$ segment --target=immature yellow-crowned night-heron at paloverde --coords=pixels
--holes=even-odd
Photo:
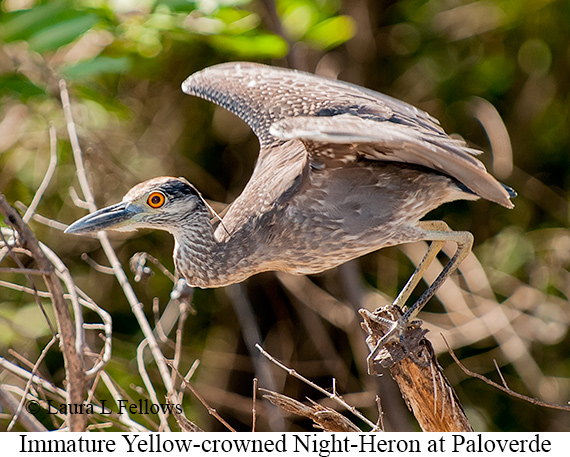
[[[203,288],[218,287],[240,282],[259,272],[278,271],[300,274],[318,273],[383,247],[423,240],[432,241],[424,259],[393,304],[403,306],[431,261],[447,241],[456,242],[457,250],[436,280],[392,327],[383,342],[398,338],[411,320],[470,251],[473,238],[469,232],[453,232],[442,221],[419,221],[425,214],[444,203],[459,199],[474,200],[481,197],[511,209],[514,192],[494,179],[475,156],[479,152],[448,136],[430,115],[410,105],[379,93],[346,83],[296,71],[250,63],[228,63],[211,67],[190,76],[182,85],[184,92],[212,101],[242,118],[259,138],[260,152],[253,174],[242,193],[230,206],[216,229],[212,226],[208,207],[196,189],[183,178],[159,177],[134,186],[118,204],[102,209],[75,222],[66,231],[71,234],[122,228],[154,228],[168,231],[175,236],[174,257],[177,269],[190,285]]]

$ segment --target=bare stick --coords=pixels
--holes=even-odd
[[[34,212],[30,218],[41,224],[46,226],[57,230],[64,231],[68,226],[68,225],[52,219],[46,217]],[[29,207],[19,201],[15,201],[14,205],[18,210],[26,212]]]
[[[84,261],[92,268],[96,271],[109,275],[114,275],[114,270],[111,268],[100,264],[94,260],[86,253],[82,253],[80,258]]]
[[[503,375],[497,363],[496,359],[493,359],[493,361],[495,368],[499,375],[501,379],[502,383],[505,388],[509,388]]]
[[[57,164],[57,139],[55,127],[52,125],[49,130],[50,142],[50,159],[49,164],[43,179],[22,219],[27,224],[35,211],[54,174]]]
[[[209,414],[213,416],[229,430],[233,432],[237,431],[221,417],[215,408],[211,407],[204,399],[194,388],[181,374],[173,365],[170,361],[166,360],[166,362],[175,372],[181,379],[184,386],[191,391],[194,396],[198,399],[207,410]]]
[[[267,358],[272,362],[292,376],[295,377],[323,394],[337,403],[341,405],[357,417],[363,421],[373,429],[375,429],[376,425],[368,419],[353,406],[348,404],[342,397],[335,393],[329,392],[301,375],[293,369],[288,367],[267,352],[258,344],[255,344],[256,348]]]
[[[200,364],[200,360],[198,359],[196,359],[193,363],[191,367],[187,373],[184,377],[184,380],[188,382],[192,377],[199,366]],[[181,384],[181,388],[183,385],[184,384]]]
[[[90,210],[90,208],[89,203],[79,197],[74,187],[70,187],[69,190],[70,197],[71,197],[73,202],[77,207],[85,209]],[[90,234],[88,234],[88,236],[93,236]]]
[[[77,351],[75,328],[66,302],[63,296],[63,289],[59,279],[55,273],[53,264],[46,257],[34,235],[21,218],[18,212],[8,204],[4,196],[0,193],[0,211],[5,217],[5,221],[13,226],[21,236],[21,245],[29,249],[39,268],[51,272],[43,276],[45,282],[53,303],[60,335],[63,356],[66,369],[66,377],[68,389],[67,400],[69,404],[82,404],[85,392],[85,378],[83,364],[82,351]],[[67,418],[70,431],[84,431],[87,423],[87,416],[80,414],[69,414]]]
[[[376,399],[376,400],[378,411],[378,420],[376,426],[376,430],[379,430],[384,431],[385,429],[383,419],[383,411],[381,403],[381,399],[377,394]]]
[[[115,386],[113,382],[107,373],[103,371],[101,374],[101,378],[103,382],[109,391],[114,400],[117,405],[120,405],[123,399],[121,395]],[[130,431],[148,432],[149,430],[144,427],[140,424],[131,419],[125,409],[125,412],[121,412],[119,415],[120,422],[129,427]]]
[[[183,387],[184,389],[184,382],[190,383],[189,382],[192,377],[199,366],[200,365],[200,361],[199,359],[195,359],[192,365],[186,374],[181,382],[180,387],[179,397],[179,402],[182,403],[184,392]]]
[[[152,308],[154,319],[154,327],[158,337],[162,343],[172,344],[172,342],[165,333],[162,322],[160,318],[159,311],[159,301],[158,297],[154,297],[153,300]]]
[[[94,312],[100,316],[102,320],[103,324],[84,324],[83,328],[87,330],[90,329],[104,330],[104,349],[100,361],[94,366],[90,370],[86,371],[86,376],[91,376],[110,360],[112,344],[112,323],[111,316],[99,306],[79,288],[77,288],[79,296],[79,303],[83,306]],[[49,292],[35,290],[29,287],[0,280],[0,287],[3,287],[31,294],[35,294],[42,298],[52,298]],[[71,299],[70,294],[64,294],[65,299]]]
[[[176,331],[176,336],[175,351],[174,358],[172,362],[174,367],[178,372],[181,356],[182,350],[182,346],[183,330],[185,322],[189,314],[189,305],[184,301],[180,301],[180,309],[178,321],[178,325]],[[172,372],[172,384],[175,385],[175,374],[176,373]]]
[[[164,357],[144,313],[142,304],[138,299],[129,281],[105,232],[98,232],[97,236],[106,255],[114,271],[116,277],[127,299],[143,333],[148,342],[150,348],[164,383],[167,392],[172,392],[173,388],[169,371],[166,365]],[[97,210],[94,200],[88,181],[83,159],[82,151],[79,142],[75,124],[73,118],[67,86],[64,79],[59,82],[61,100],[77,171],[77,176],[88,207],[91,212]]]
[[[147,338],[145,339],[137,346],[137,364],[141,377],[149,395],[155,405],[160,403],[154,387],[146,369],[144,358],[144,350],[148,344]],[[161,422],[160,427],[162,431],[171,431],[168,424],[167,418],[163,410],[161,408],[157,411]],[[169,393],[175,392],[169,389]]]
[[[20,414],[18,415],[18,419],[25,429],[32,432],[43,432],[47,430],[42,423],[37,420],[34,416],[29,413],[25,409],[20,411]],[[16,411],[20,409],[19,403],[17,401],[13,396],[4,389],[2,385],[0,385],[0,402],[4,407],[6,409],[10,411]],[[22,396],[22,401],[26,400],[24,396]],[[16,414],[13,416],[16,417]]]
[[[6,431],[10,432],[18,419],[21,412],[22,412],[25,401],[26,396],[30,389],[32,384],[33,375],[37,373],[40,363],[41,364],[50,348],[57,342],[57,337],[53,337],[44,348],[41,353],[33,368],[31,373],[32,375],[26,384],[23,395],[11,421],[7,427]]]
[[[292,398],[276,392],[261,388],[260,391],[263,392],[263,397],[272,403],[285,411],[311,419],[315,426],[329,432],[361,432],[363,431],[342,414],[332,408],[321,405],[309,399],[310,403],[309,406]]]
[[[43,275],[48,274],[51,272],[36,269],[28,268],[22,268],[4,267],[0,267],[0,273],[18,273],[34,275]]]
[[[54,385],[54,384],[38,375],[34,375],[30,372],[11,362],[0,356],[0,367],[6,370],[23,379],[27,380],[31,379],[34,384],[40,387],[44,390],[50,393],[59,398],[64,399],[66,398],[66,391]]]
[[[76,346],[76,350],[79,354],[83,354],[85,343],[83,324],[84,324],[83,316],[81,306],[80,306],[76,287],[73,279],[68,269],[58,256],[50,249],[42,243],[39,244],[44,254],[55,268],[55,272],[60,279],[66,286],[74,312],[75,320]]]
[[[258,383],[258,379],[256,376],[253,380],[253,385],[252,406],[252,432],[255,432],[256,424],[256,411],[257,397]]]
[[[6,250],[12,254],[16,252],[24,252],[27,256],[33,257],[32,253],[28,250],[15,246],[16,241],[13,230],[6,228],[0,228],[0,237]],[[52,335],[56,335],[56,331],[46,311],[43,302],[39,299],[39,295],[34,282],[28,274],[24,272],[33,292],[32,294],[37,304],[44,317]],[[17,256],[13,255],[12,258],[21,269],[25,269],[24,265]],[[50,293],[47,291],[47,298],[52,298]],[[10,240],[6,240],[5,235],[11,238]]]
[[[131,258],[131,260],[135,259],[139,262],[139,258],[143,263],[147,260],[151,262],[156,265],[163,274],[174,283],[176,283],[176,276],[172,273],[156,258],[150,254],[146,252],[141,252],[134,254]]]
[[[565,411],[570,411],[570,405],[561,405],[545,402],[538,399],[521,394],[507,387],[506,384],[503,386],[478,373],[472,371],[465,367],[459,360],[445,339],[446,338],[442,336],[448,348],[450,354],[454,360],[464,373],[472,377],[479,379],[488,384],[512,396],[523,400],[535,405]],[[501,377],[503,376],[499,373]]]

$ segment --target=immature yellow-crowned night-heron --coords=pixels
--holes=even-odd
[[[403,307],[428,265],[448,240],[457,243],[457,251],[434,282],[391,328],[383,342],[397,338],[430,297],[471,250],[473,237],[469,232],[453,232],[441,221],[419,221],[425,214],[444,203],[459,199],[474,200],[482,197],[511,209],[514,192],[494,179],[474,156],[479,152],[448,136],[430,115],[406,103],[354,85],[301,72],[249,63],[228,63],[211,67],[190,76],[182,85],[184,92],[210,100],[242,118],[259,138],[260,152],[253,174],[242,193],[229,207],[220,225],[214,230],[207,205],[195,188],[182,178],[162,177],[149,180],[132,188],[119,203],[82,218],[66,229],[67,233],[81,233],[128,227],[161,229],[172,233],[176,239],[174,257],[177,269],[190,285],[205,288],[223,286],[242,281],[256,273],[275,270],[299,274],[318,273],[383,247],[422,240],[432,241],[424,259],[394,303]]]

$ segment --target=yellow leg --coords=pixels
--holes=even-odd
[[[443,247],[446,241],[438,240],[434,240],[430,244],[426,253],[414,272],[393,303],[393,305],[403,308],[410,295],[423,277],[423,275],[429,266]],[[420,221],[419,226],[424,230],[428,230],[432,231],[436,230],[442,232],[444,231],[451,232],[449,227],[444,221]]]
[[[422,260],[396,299],[392,304],[402,308],[421,279],[429,266],[448,240],[457,244],[456,251],[435,280],[413,305],[405,311],[401,318],[395,321],[383,318],[377,318],[379,322],[390,327],[385,335],[378,341],[368,357],[369,374],[373,372],[373,364],[374,360],[383,346],[389,342],[396,340],[403,342],[403,335],[410,322],[414,319],[429,300],[471,251],[473,240],[473,234],[463,231],[452,231],[444,221],[421,221],[418,226],[424,231],[424,240],[432,242]]]

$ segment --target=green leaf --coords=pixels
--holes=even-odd
[[[222,35],[212,36],[208,38],[208,42],[214,47],[224,51],[230,52],[236,56],[242,58],[281,58],[288,54],[288,45],[281,37],[271,34],[261,34],[253,36],[226,36]]]
[[[80,62],[74,65],[65,67],[61,69],[61,73],[65,76],[71,79],[78,79],[95,76],[103,74],[113,74],[126,72],[130,69],[131,65],[130,59],[127,56],[116,58],[105,56],[99,56],[92,59]]]
[[[323,21],[310,28],[305,36],[305,40],[312,46],[318,49],[328,50],[337,46],[347,41],[355,35],[356,25],[353,19],[348,16],[337,16]]]
[[[42,30],[30,37],[29,42],[30,48],[40,53],[55,50],[62,46],[70,43],[82,35],[100,21],[100,17],[95,14],[87,14],[58,22],[51,26]]]
[[[63,5],[56,3],[49,3],[49,4],[38,6],[27,10],[10,13],[4,15],[3,25],[0,31],[0,36],[4,42],[10,42],[18,40],[25,40],[54,22],[54,18],[64,11]]]
[[[7,95],[11,96],[15,96],[22,101],[26,101],[28,98],[39,95],[46,95],[45,91],[33,83],[26,77],[20,74],[5,74],[0,76],[0,97]]]
[[[96,102],[106,110],[124,118],[127,118],[131,113],[128,107],[123,104],[120,99],[118,99],[114,93],[111,94],[103,92],[100,88],[92,87],[85,85],[74,85],[74,93],[79,97],[86,100],[90,100]]]

